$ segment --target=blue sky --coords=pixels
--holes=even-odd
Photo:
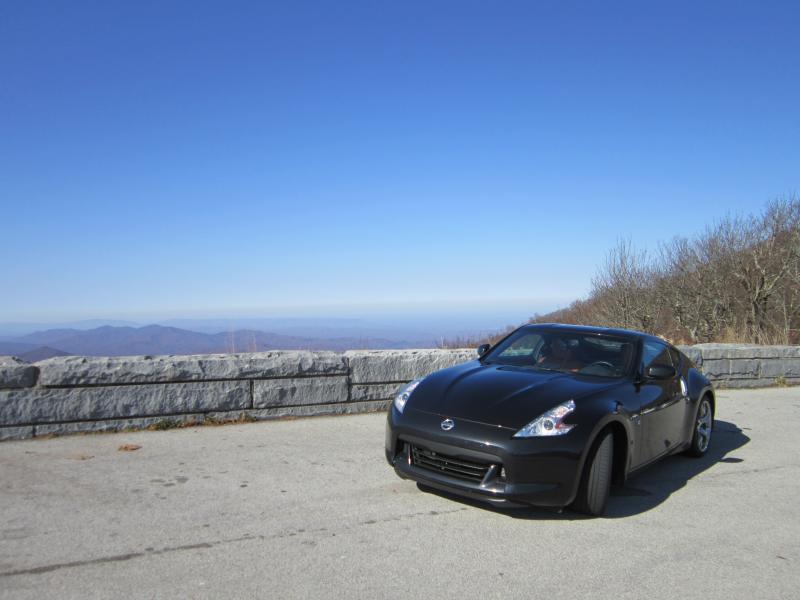
[[[102,317],[244,314],[328,314],[461,308],[489,311],[511,306],[528,315],[585,294],[602,256],[621,236],[652,248],[675,235],[690,235],[726,212],[757,212],[769,199],[798,192],[800,185],[800,4],[761,2],[664,3],[470,2],[17,2],[0,4],[0,247],[3,257],[0,321]]]

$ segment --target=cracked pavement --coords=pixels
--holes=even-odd
[[[499,510],[418,490],[416,484],[398,479],[383,458],[384,414],[302,419],[151,432],[75,436],[0,443],[0,598],[212,597],[505,598],[528,597],[573,598],[589,595],[602,598],[797,598],[800,585],[800,388],[719,391],[715,434],[709,455],[701,460],[673,456],[642,472],[620,488],[613,488],[607,516],[600,519],[536,509]],[[122,444],[140,445],[136,451],[118,451]]]

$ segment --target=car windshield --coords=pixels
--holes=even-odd
[[[585,332],[563,330],[521,329],[502,341],[481,360],[486,364],[498,364],[525,367],[546,371],[553,371],[605,377],[622,377],[628,372],[634,355],[635,345],[633,340]]]

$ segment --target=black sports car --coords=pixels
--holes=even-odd
[[[403,386],[389,409],[385,441],[386,458],[400,476],[437,489],[497,503],[561,507],[569,505],[580,511],[597,516],[605,511],[611,482],[623,483],[629,474],[665,456],[684,451],[696,457],[706,453],[712,435],[715,400],[711,383],[683,353],[661,339],[636,331],[564,325],[527,325],[516,330],[494,346],[479,346],[477,360],[442,370]]]

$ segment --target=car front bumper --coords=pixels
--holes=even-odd
[[[541,438],[512,438],[516,430],[453,418],[454,426],[450,431],[443,431],[440,425],[445,416],[408,409],[402,414],[391,406],[387,418],[385,447],[386,459],[399,476],[439,490],[496,504],[560,507],[570,504],[575,496],[579,482],[586,440],[576,430],[564,436]]]

